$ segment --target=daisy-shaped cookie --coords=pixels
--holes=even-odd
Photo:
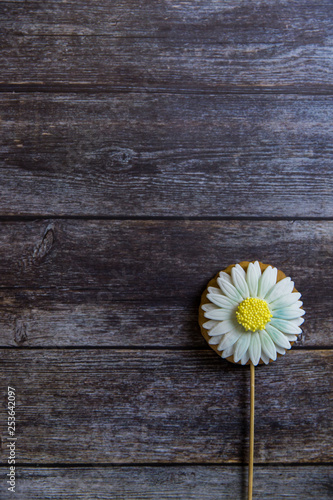
[[[209,284],[203,296],[199,318],[202,332],[209,343],[218,354],[236,363],[246,364],[250,361],[255,365],[262,363],[268,364],[270,360],[276,360],[277,354],[284,355],[301,332],[300,326],[305,320],[301,317],[305,314],[300,299],[301,295],[294,287],[293,281],[274,267],[256,262],[244,262],[232,266],[221,272]]]

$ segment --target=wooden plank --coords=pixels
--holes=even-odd
[[[23,289],[15,290],[2,289],[0,303],[0,329],[1,333],[0,346],[37,347],[79,346],[108,347],[177,347],[209,349],[199,330],[198,323],[198,297],[183,298],[179,301],[169,298],[157,300],[149,296],[140,300],[114,300],[112,290],[79,290],[57,289],[27,290]],[[331,298],[322,296],[319,292],[311,298],[309,293],[304,292],[307,314],[302,334],[293,347],[324,347],[333,346],[331,331],[333,320],[329,312]]]
[[[212,276],[234,262],[257,259],[274,265],[292,277],[303,296],[304,306],[307,312],[302,344],[306,346],[331,346],[332,316],[331,312],[332,290],[332,245],[333,221],[172,221],[85,221],[56,219],[52,220],[4,222],[0,223],[0,285],[2,289],[1,315],[2,345],[52,346],[57,345],[118,345],[200,346],[196,315],[201,293]],[[155,328],[164,334],[157,339]]]
[[[5,288],[60,288],[99,289],[111,291],[110,300],[136,300],[197,299],[209,280],[220,270],[235,262],[258,259],[276,266],[294,279],[296,287],[308,298],[308,304],[322,300],[327,306],[331,297],[332,249],[333,221],[222,221],[174,220],[79,220],[54,219],[29,221],[9,221],[0,223],[0,287]]]
[[[187,299],[180,302],[167,300],[154,301],[144,300],[133,300],[113,301],[112,291],[102,290],[1,290],[0,315],[1,346],[37,347],[70,346],[131,346],[146,347],[150,346],[171,347],[187,347],[206,348],[206,344],[200,333],[198,326],[198,305]],[[318,345],[328,345],[330,340],[324,332],[317,341]],[[316,343],[312,335],[306,345]],[[304,345],[305,340],[301,339],[297,345]]]
[[[316,43],[327,40],[332,34],[333,11],[330,0],[295,0],[291,3],[280,0],[272,0],[268,3],[248,0],[225,0],[221,2],[198,0],[194,4],[178,0],[167,2],[156,2],[147,0],[143,3],[131,0],[84,0],[69,3],[55,1],[35,2],[23,0],[13,1],[0,2],[2,14],[0,21],[1,33],[18,35],[110,35],[116,37],[130,36],[134,37],[173,38],[178,41],[193,40],[213,41],[221,43],[247,43],[251,41],[271,43],[283,42],[303,44]]]
[[[206,42],[199,39],[188,41],[161,38],[153,39],[149,38],[96,36],[39,36],[2,36],[0,40],[3,58],[0,84],[39,84],[41,89],[46,85],[61,91],[61,86],[71,84],[102,85],[108,90],[121,90],[144,89],[152,91],[221,92],[239,91],[246,92],[250,90],[300,93],[305,92],[331,93],[333,89],[331,75],[333,70],[332,39],[315,43],[256,43],[249,39],[248,43],[232,43],[226,44]]]
[[[257,1],[196,2],[192,5],[181,1],[167,3],[147,2],[143,5],[132,0],[112,2],[105,1],[85,2],[76,3],[48,2],[1,2],[3,43],[2,82],[77,83],[105,84],[109,86],[187,89],[205,88],[217,91],[232,86],[266,88],[270,87],[298,91],[317,86],[317,90],[332,91],[332,82],[330,78],[333,10],[329,0],[322,0],[315,4],[310,0],[296,0],[292,3],[276,0],[267,4]]]
[[[130,350],[7,350],[1,350],[1,367],[0,379],[3,388],[16,387],[17,447],[16,457],[18,463],[111,463],[183,463],[189,462],[212,463],[242,463],[246,461],[249,412],[249,370],[224,361],[212,351]],[[256,369],[256,426],[255,459],[257,463],[329,462],[332,458],[332,395],[331,388],[333,351],[292,351],[271,365]],[[0,411],[1,420],[5,422],[5,406]]]
[[[161,466],[157,467],[146,466],[116,467],[79,467],[60,468],[39,466],[38,468],[18,467],[15,496],[17,500],[57,500],[78,500],[90,498],[103,498],[103,500],[181,500],[232,500],[244,498],[246,493],[245,484],[246,469],[239,466],[196,466],[178,465],[170,467]],[[254,488],[255,498],[282,498],[288,500],[330,500],[332,496],[332,466],[261,466],[255,466]],[[14,496],[3,488],[2,495],[3,500],[10,499]]]
[[[333,217],[333,153],[331,149],[333,98],[325,96],[272,96],[142,95],[133,93],[124,95],[88,94],[53,95],[43,94],[7,94],[0,106],[3,128],[0,154],[3,161],[0,209],[2,215],[140,216],[295,217]]]

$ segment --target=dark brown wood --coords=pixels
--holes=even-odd
[[[105,290],[69,290],[65,289],[31,290],[2,290],[0,302],[0,346],[26,347],[43,346],[102,346],[131,346],[146,347],[151,346],[170,347],[188,347],[205,348],[206,345],[199,332],[197,319],[198,309],[195,299],[167,300],[142,299],[117,301],[112,299],[112,292]],[[326,330],[318,338],[311,336],[307,342],[300,340],[299,345],[328,345],[330,339],[326,337]]]
[[[17,387],[17,456],[18,466],[15,498],[22,500],[96,499],[141,500],[245,499],[249,401],[249,370],[225,362],[209,349],[200,334],[196,319],[201,294],[210,278],[229,264],[249,258],[271,263],[293,277],[303,296],[306,318],[303,336],[289,353],[269,366],[256,369],[255,498],[328,500],[332,495],[332,399],[332,223],[333,214],[332,137],[333,8],[331,0],[270,0],[181,1],[89,0],[32,2],[0,1],[1,60],[0,223],[0,378],[3,402],[8,384]],[[6,404],[0,406],[2,474],[6,478]],[[9,498],[4,478],[0,497]]]
[[[294,279],[296,288],[313,302],[322,302],[324,311],[331,298],[331,250],[333,227],[333,221],[196,221],[192,220],[136,221],[103,220],[96,221],[55,219],[47,221],[17,221],[1,222],[0,245],[0,286],[4,288],[59,288],[98,289],[110,291],[107,300],[147,300],[180,300],[184,298],[198,300],[207,283],[218,271],[235,262],[258,259],[265,263],[271,263]]]
[[[169,3],[152,1],[142,4],[131,0],[112,2],[103,1],[93,2],[86,0],[75,4],[18,2],[2,3],[3,60],[1,78],[3,82],[32,82],[46,84],[82,83],[101,84],[128,88],[132,87],[213,90],[254,88],[265,89],[270,88],[297,91],[316,87],[317,91],[332,91],[332,30],[333,10],[330,1],[297,0],[291,3],[278,0],[265,4],[257,1],[197,2],[192,5],[179,1]]]
[[[333,217],[332,150],[331,146],[333,98],[324,96],[215,96],[143,95],[133,93],[122,95],[91,95],[7,94],[0,105],[3,127],[1,152],[2,161],[0,214],[15,215],[173,216],[262,217]]]
[[[295,0],[291,3],[280,0],[273,0],[269,3],[247,0],[225,0],[221,2],[209,2],[205,0],[199,0],[192,4],[177,0],[170,2],[156,2],[147,0],[143,3],[132,0],[84,0],[68,3],[54,1],[36,2],[18,0],[0,3],[3,14],[0,19],[1,32],[8,34],[21,35],[108,35],[116,37],[173,38],[179,41],[192,41],[209,40],[221,43],[248,43],[252,41],[271,43],[314,43],[323,42],[332,35],[332,3],[328,0]]]
[[[18,477],[15,500],[57,500],[61,499],[72,500],[81,500],[89,498],[101,498],[105,500],[199,500],[233,500],[246,498],[246,467],[236,466],[193,466],[179,465],[171,467],[160,466],[156,467],[147,466],[99,467],[92,468],[88,467],[53,468],[40,466],[36,468],[18,467]],[[306,500],[331,500],[333,491],[332,486],[332,466],[261,466],[257,465],[255,469],[255,497],[276,499],[297,500],[304,497],[306,491]],[[3,489],[2,499],[13,499],[13,494]]]
[[[2,291],[0,323],[2,327],[1,345],[39,346],[68,345],[189,346],[203,346],[196,319],[201,294],[210,279],[220,270],[235,262],[257,259],[276,266],[294,279],[296,288],[301,291],[307,313],[301,345],[310,346],[330,346],[332,326],[331,308],[332,294],[332,248],[333,222],[296,221],[85,221],[56,219],[48,221],[1,222],[0,227],[0,284]]]
[[[332,47],[324,44],[300,44],[270,43],[228,44],[195,42],[189,43],[176,40],[133,38],[112,38],[105,36],[56,37],[52,36],[27,37],[0,37],[3,58],[0,84],[38,84],[40,88],[60,90],[62,85],[77,84],[103,86],[107,90],[133,90],[194,92],[273,91],[300,93],[305,92],[332,93]]]
[[[209,348],[200,334],[198,324],[198,295],[180,299],[155,299],[152,295],[146,299],[126,300],[114,300],[111,291],[101,289],[93,290],[72,290],[64,289],[30,290],[20,289],[16,290],[2,290],[0,302],[0,345],[16,347],[52,347],[56,346],[69,347],[89,346],[112,347],[122,346],[133,347],[164,347]],[[317,291],[312,300],[305,290],[305,299],[307,314],[302,334],[293,347],[325,347],[332,346],[332,320],[328,313],[329,299]]]
[[[16,387],[17,444],[17,463],[150,463],[154,462],[171,463],[197,462],[208,463],[242,463],[246,462],[249,410],[249,370],[223,360],[212,351],[128,350],[5,350],[0,353],[1,365],[0,379],[2,387]],[[329,462],[332,458],[332,395],[331,391],[333,350],[313,351],[292,351],[268,367],[256,368],[256,420],[255,463]],[[1,407],[0,416],[5,421],[5,408]],[[3,444],[7,431],[3,428]]]
[[[206,344],[199,334],[197,319],[198,310],[196,302],[182,299],[181,304],[174,300],[156,301],[113,301],[108,291],[85,291],[73,290],[49,291],[21,290],[17,292],[2,291],[0,324],[1,332],[1,346],[25,347],[80,346],[93,346],[184,347],[206,348]],[[324,304],[316,304],[310,309],[315,318],[307,318],[303,333],[294,347],[304,346],[313,347],[332,345],[331,322]]]

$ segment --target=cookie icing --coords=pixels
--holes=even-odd
[[[231,270],[231,275],[222,271],[217,278],[217,287],[208,287],[206,298],[209,302],[201,306],[207,321],[202,326],[210,337],[209,344],[214,345],[221,354],[222,358],[231,358],[237,363],[245,364],[250,360],[256,367],[260,360],[267,365],[270,360],[275,360],[278,354],[285,354],[302,331],[299,326],[305,321],[302,317],[305,313],[300,300],[302,294],[294,291],[294,284],[289,276],[277,281],[277,268],[269,266],[262,272],[259,262],[250,262],[246,271],[237,263]]]

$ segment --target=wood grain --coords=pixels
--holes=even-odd
[[[271,263],[293,277],[303,296],[306,318],[304,333],[291,352],[268,367],[256,369],[255,495],[259,498],[327,500],[332,497],[332,354],[332,220],[333,216],[332,135],[333,10],[331,0],[275,0],[173,1],[95,0],[33,2],[12,0],[0,2],[1,61],[0,224],[0,381],[4,399],[8,384],[17,387],[17,498],[21,500],[102,499],[133,500],[245,498],[249,408],[249,370],[225,362],[208,348],[200,334],[196,319],[201,294],[210,278],[229,264],[248,258]],[[5,426],[0,440],[2,464],[7,461]],[[0,408],[0,421],[6,422],[5,403]],[[0,498],[10,497],[3,483]]]
[[[246,492],[245,481],[246,472],[245,467],[235,466],[203,466],[179,465],[171,467],[131,466],[100,468],[80,467],[56,468],[40,466],[36,468],[18,467],[18,479],[15,497],[18,500],[77,500],[102,498],[104,500],[195,500],[201,499],[206,500],[226,500],[245,499]],[[306,495],[307,500],[330,500],[332,496],[332,466],[261,466],[257,465],[255,469],[255,498],[267,498],[267,494],[271,500],[298,500]],[[12,494],[4,489],[2,500],[12,499]]]
[[[193,346],[202,346],[197,321],[197,313],[201,294],[209,281],[216,273],[231,263],[256,259],[273,264],[293,278],[297,289],[301,291],[307,314],[300,346],[331,346],[332,317],[330,313],[332,297],[332,245],[333,223],[329,221],[261,221],[87,221],[55,219],[48,221],[1,222],[0,227],[0,284],[2,291],[0,324],[3,328],[2,345],[52,346],[63,345]],[[157,337],[155,329],[164,334]]]
[[[188,42],[179,39],[111,38],[107,36],[88,36],[62,37],[48,36],[0,37],[2,48],[2,68],[0,84],[38,84],[41,90],[45,84],[47,90],[61,90],[62,85],[77,84],[102,86],[110,91],[121,90],[145,89],[150,91],[223,92],[242,91],[261,91],[270,90],[295,93],[332,93],[332,41],[322,44],[256,43],[252,42],[235,44],[204,43],[200,40]]]
[[[180,299],[158,299],[114,300],[110,290],[75,290],[69,289],[33,290],[19,289],[18,291],[2,289],[0,303],[0,316],[1,346],[22,347],[78,347],[83,346],[98,347],[126,347],[209,348],[200,334],[197,320],[199,303],[196,296]],[[333,346],[332,337],[332,317],[328,315],[329,299],[322,297],[318,291],[311,301],[306,293],[307,314],[302,333],[293,348],[304,347],[326,347]]]
[[[333,98],[325,96],[211,96],[143,95],[132,93],[123,95],[89,94],[52,95],[46,94],[6,94],[0,106],[3,129],[0,152],[3,163],[0,208],[2,215],[138,216],[295,217],[333,217],[333,152],[331,147]]]
[[[123,88],[178,89],[207,89],[218,91],[251,88],[291,91],[332,91],[332,29],[333,11],[330,1],[324,0],[314,3],[310,0],[297,0],[291,3],[276,0],[268,4],[260,1],[214,2],[199,1],[192,5],[182,1],[138,3],[132,0],[111,2],[105,1],[85,2],[74,3],[44,2],[1,2],[3,45],[2,82],[50,84],[89,83]]]
[[[252,41],[271,43],[285,42],[292,43],[313,43],[324,42],[332,36],[332,3],[328,0],[295,0],[291,3],[280,0],[272,0],[268,3],[256,0],[225,0],[221,2],[198,0],[194,4],[176,0],[169,2],[156,2],[148,0],[143,3],[132,0],[81,0],[77,2],[69,2],[46,1],[42,4],[38,2],[16,1],[0,2],[3,15],[0,19],[1,31],[8,35],[41,35],[50,34],[59,36],[64,35],[108,35],[116,37],[172,38],[178,41],[191,40],[215,41],[221,43],[248,43]]]
[[[53,219],[29,221],[1,221],[0,226],[0,287],[5,288],[56,288],[103,289],[111,292],[110,299],[119,300],[135,300],[199,298],[207,283],[218,271],[235,262],[257,259],[265,263],[271,263],[294,279],[296,288],[313,301],[315,294],[319,293],[322,300],[330,299],[333,221],[214,221],[180,220],[76,220]]]
[[[0,379],[3,387],[11,386],[16,388],[18,446],[16,456],[18,463],[113,463],[181,463],[188,462],[215,463],[245,463],[247,455],[247,436],[249,405],[249,370],[224,361],[212,351],[128,350],[47,350],[2,350]],[[256,368],[256,420],[255,463],[329,462],[332,458],[332,350],[319,351],[292,351],[268,367]],[[5,422],[5,408],[1,408],[1,419]]]

